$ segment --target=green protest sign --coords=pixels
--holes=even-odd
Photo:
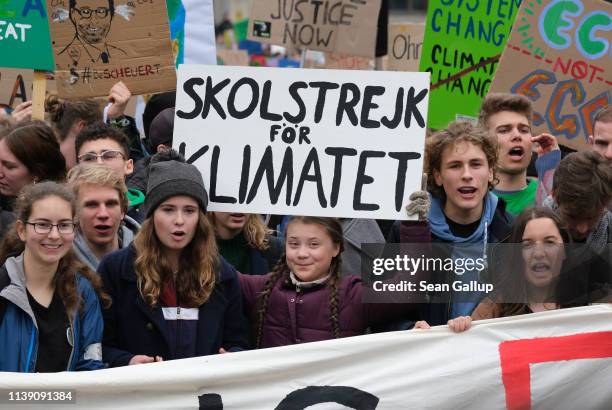
[[[477,117],[482,99],[487,93],[494,75],[497,63],[508,39],[521,0],[430,0],[420,64],[420,71],[427,71],[431,73],[431,88],[428,121],[428,126],[435,129],[444,128],[450,121],[467,117]]]
[[[0,0],[0,67],[25,68],[50,71],[54,69],[48,20],[44,0]]]

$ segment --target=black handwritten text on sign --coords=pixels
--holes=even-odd
[[[247,67],[233,67],[223,70],[211,67],[186,66],[180,70],[174,137],[174,145],[202,171],[211,198],[211,210],[241,210],[245,212],[404,219],[403,207],[410,193],[418,188],[421,173],[428,95],[428,73],[374,73],[370,72],[263,69],[257,70]]]
[[[373,57],[377,28],[377,19],[381,4],[381,0],[254,0],[248,34],[250,39],[274,44],[291,45],[305,49],[336,52],[365,57]]]

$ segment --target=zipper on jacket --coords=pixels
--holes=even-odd
[[[25,373],[28,373],[30,370],[30,363],[32,359],[32,352],[34,348],[37,337],[36,338],[37,328],[35,323],[34,326],[33,331],[31,336],[28,350],[28,354],[27,358],[26,363]]]
[[[176,340],[175,351],[173,357],[174,358],[176,358],[178,351],[180,351],[180,336],[182,328],[180,314],[180,302],[178,293],[178,291],[176,295],[177,305],[177,312],[176,329],[175,342]],[[176,287],[175,290],[176,292]]]
[[[74,326],[73,327],[73,323],[72,319],[68,313],[67,315],[69,319],[69,323],[72,334],[72,347],[71,352],[66,370],[69,371],[71,370],[71,367],[75,350],[76,343],[76,330]]]

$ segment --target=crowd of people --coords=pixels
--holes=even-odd
[[[478,123],[453,122],[427,136],[424,159],[423,191],[413,192],[405,209],[411,220],[391,222],[363,219],[208,212],[208,195],[200,171],[171,149],[175,98],[172,92],[151,98],[144,114],[145,139],[140,138],[133,119],[123,114],[131,92],[121,82],[112,87],[106,107],[95,99],[63,100],[50,95],[46,100],[47,121],[30,121],[31,107],[25,103],[10,114],[0,114],[0,352],[0,372],[55,372],[69,370],[90,370],[356,336],[369,332],[414,328],[421,331],[435,325],[447,325],[456,332],[467,330],[473,321],[611,301],[612,183],[612,105],[605,106],[595,115],[588,150],[563,155],[554,134],[532,134],[533,112],[530,100],[518,94],[489,94],[483,102]],[[470,270],[462,274],[462,280],[483,281],[486,276],[498,286],[494,296],[474,292],[466,299],[451,291],[441,298],[426,294],[418,303],[366,303],[361,299],[369,284],[361,275],[362,262],[376,258],[366,243],[445,244],[446,258],[484,257],[487,272]],[[503,243],[511,245],[509,255],[492,252]],[[445,282],[456,272],[430,273]]]

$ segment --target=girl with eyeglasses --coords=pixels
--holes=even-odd
[[[108,306],[111,299],[101,291],[101,279],[74,258],[72,248],[75,232],[76,201],[71,191],[62,185],[52,182],[44,182],[26,188],[19,198],[17,206],[17,219],[0,248],[0,260],[5,261],[0,270],[0,371],[25,372],[50,372],[103,369],[101,344],[103,329],[100,301]]]

